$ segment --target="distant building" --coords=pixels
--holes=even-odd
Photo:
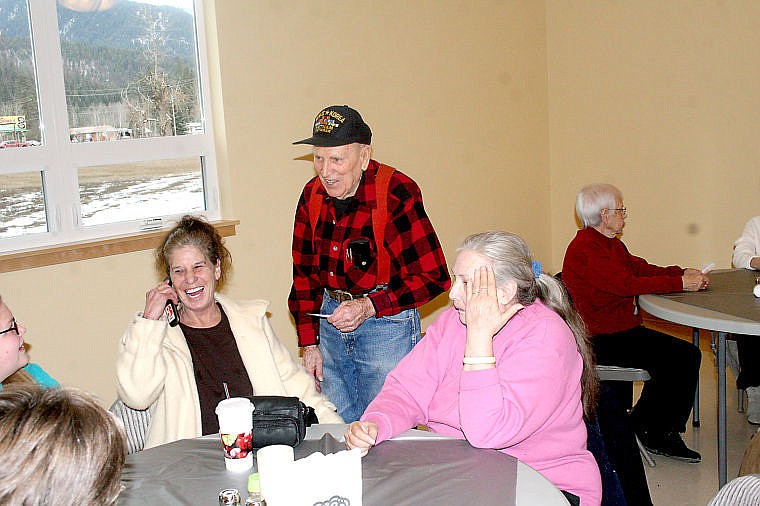
[[[189,122],[185,124],[185,130],[186,134],[194,135],[196,134],[200,134],[204,133],[203,127],[201,122]]]
[[[119,140],[132,137],[132,129],[119,127],[119,128],[108,125],[100,125],[98,126],[91,126],[70,128],[70,138],[72,142],[86,142],[109,141]]]

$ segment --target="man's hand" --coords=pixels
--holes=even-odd
[[[350,332],[356,329],[367,319],[375,315],[376,313],[371,301],[368,297],[364,297],[342,302],[327,320],[341,332]]]
[[[375,445],[378,429],[377,425],[373,422],[365,421],[355,421],[350,424],[347,429],[345,435],[345,441],[348,449],[352,449],[356,448],[360,449],[362,457],[366,455],[371,447]]]
[[[760,270],[760,257],[753,257],[750,261],[749,265],[751,269],[758,270]]]
[[[324,380],[323,373],[323,358],[317,345],[305,346],[302,351],[302,363],[309,375],[314,377],[316,390],[321,393],[321,386],[320,382]]]

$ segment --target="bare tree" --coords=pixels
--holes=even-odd
[[[162,136],[177,135],[177,108],[186,108],[191,98],[184,92],[179,80],[173,79],[166,70],[166,49],[170,39],[165,15],[159,11],[155,16],[150,6],[147,5],[137,13],[143,21],[145,26],[144,36],[137,39],[146,62],[145,71],[134,81],[129,83],[122,92],[123,100],[130,106],[133,132],[141,136]]]

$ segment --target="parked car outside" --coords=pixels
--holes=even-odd
[[[9,140],[4,141],[0,142],[0,148],[25,147],[26,147],[30,145],[31,144],[25,141]]]

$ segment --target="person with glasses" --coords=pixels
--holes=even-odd
[[[592,337],[595,356],[599,364],[647,369],[652,379],[645,383],[639,400],[630,415],[633,428],[646,448],[655,453],[692,463],[700,462],[701,454],[688,448],[680,437],[690,413],[697,383],[701,358],[700,350],[691,343],[644,327],[636,305],[636,296],[643,294],[701,290],[708,286],[709,278],[697,269],[676,266],[660,267],[630,253],[619,237],[623,230],[627,213],[620,190],[609,184],[592,184],[583,188],[576,198],[576,212],[583,227],[567,247],[561,276]],[[632,399],[632,384],[623,382],[616,393],[629,407]]]
[[[381,389],[388,373],[422,339],[419,308],[450,288],[450,278],[442,247],[424,206],[421,190],[415,181],[396,169],[372,159],[372,131],[358,111],[346,105],[334,105],[322,109],[314,119],[312,136],[294,143],[312,145],[314,175],[303,188],[296,208],[292,241],[293,281],[288,301],[302,353],[302,362],[317,386],[338,408],[338,412],[347,423],[356,420]]]
[[[58,386],[58,382],[49,375],[37,364],[29,363],[29,358],[25,345],[24,339],[27,329],[16,321],[10,309],[0,295],[0,335],[0,390],[6,385],[13,383],[36,383],[46,387]]]

